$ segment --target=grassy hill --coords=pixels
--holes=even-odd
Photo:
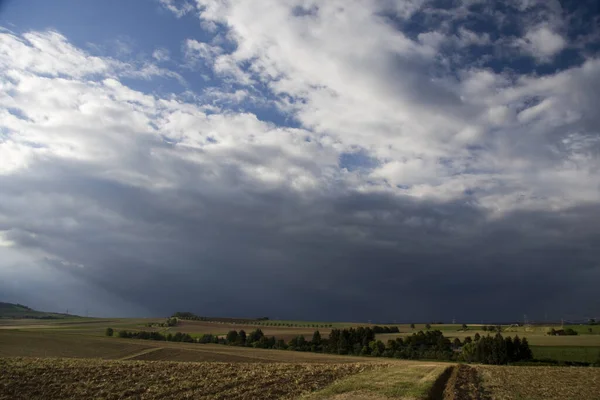
[[[34,310],[29,307],[19,304],[0,302],[0,318],[25,319],[54,319],[71,318],[74,316],[66,314],[46,312]]]

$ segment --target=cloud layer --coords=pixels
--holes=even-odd
[[[406,2],[204,1],[193,2],[160,2],[179,19],[198,19],[213,39],[182,38],[180,50],[158,48],[148,59],[117,59],[90,53],[56,31],[0,32],[0,291],[8,297],[40,307],[66,308],[84,302],[96,314],[159,315],[185,309],[208,315],[268,315],[281,318],[378,320],[519,320],[522,315],[583,318],[598,310],[600,222],[600,118],[595,110],[600,99],[600,59],[595,52],[599,32],[584,23],[581,10],[562,9],[558,2],[514,2],[502,7],[467,0],[450,9],[423,1]],[[135,81],[151,83],[167,79],[182,89],[169,95],[139,88]],[[187,85],[190,76],[208,82],[201,91],[191,91]],[[162,63],[180,63],[167,70]]]

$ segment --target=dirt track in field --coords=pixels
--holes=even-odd
[[[452,368],[447,381],[446,386],[442,395],[438,395],[429,399],[433,400],[490,400],[490,398],[485,392],[481,383],[481,379],[476,368],[462,364]]]

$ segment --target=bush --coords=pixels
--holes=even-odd
[[[107,329],[106,327],[105,335],[111,337],[114,335],[114,331],[113,328],[108,327]]]
[[[573,328],[561,329],[557,330],[553,328],[548,332],[548,335],[557,336],[571,336],[578,335],[578,332],[572,329]]]

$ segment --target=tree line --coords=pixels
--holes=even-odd
[[[384,343],[376,338],[376,333],[384,333],[387,327],[359,327],[355,328],[332,329],[328,338],[323,338],[318,330],[314,332],[311,339],[307,340],[303,335],[299,335],[286,342],[273,336],[265,336],[260,328],[247,333],[243,330],[230,330],[224,338],[207,333],[196,339],[185,333],[165,334],[158,332],[139,332],[121,331],[117,333],[118,337],[151,340],[198,343],[214,343],[235,346],[335,354],[406,359],[423,359],[474,362],[488,364],[506,364],[510,362],[527,361],[533,358],[527,339],[504,337],[499,333],[494,336],[481,336],[477,333],[473,339],[466,337],[463,342],[457,338],[451,341],[438,330],[414,333],[410,336],[391,339]]]
[[[146,326],[149,327],[172,327],[177,326],[179,321],[177,317],[169,317],[171,318],[167,318],[165,322],[161,323],[147,323]]]
[[[248,325],[265,326],[297,327],[329,328],[333,327],[333,324],[318,323],[304,324],[293,322],[278,322],[272,321],[267,317],[263,317],[252,319],[217,318],[200,316],[190,312],[175,312],[172,317],[184,320],[225,323],[240,324]]]

